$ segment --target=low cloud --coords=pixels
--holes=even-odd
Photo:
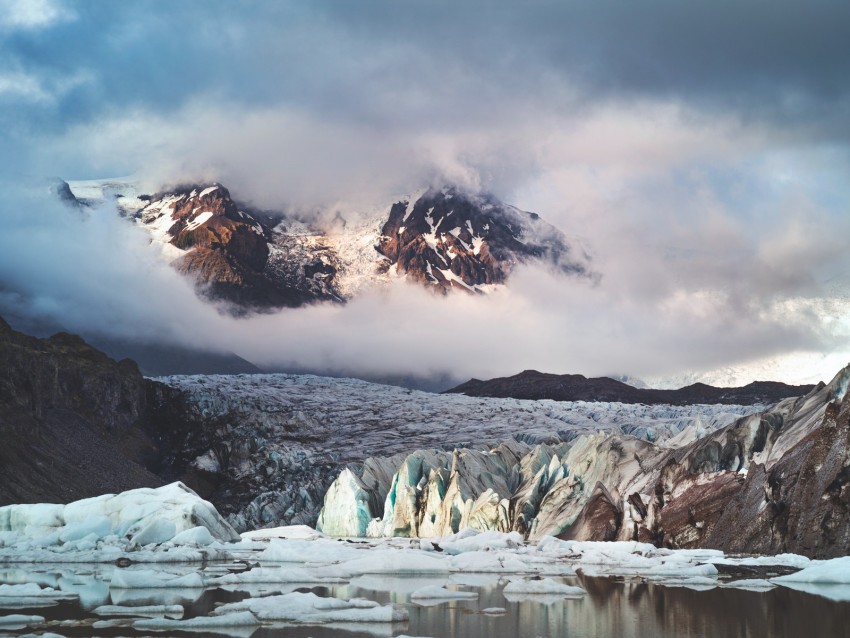
[[[75,331],[230,350],[260,364],[376,374],[440,373],[484,377],[533,368],[554,372],[621,373],[652,377],[756,364],[795,379],[829,375],[847,337],[850,260],[842,240],[850,230],[847,179],[850,169],[847,9],[817,10],[782,1],[764,18],[763,7],[723,1],[696,7],[658,0],[637,8],[617,3],[506,3],[498,10],[477,2],[398,7],[377,1],[321,8],[293,3],[76,3],[71,11],[58,2],[0,3],[0,62],[0,123],[8,138],[0,163],[0,312],[56,323]],[[82,179],[137,174],[150,192],[177,182],[219,180],[241,201],[305,215],[374,213],[402,194],[445,181],[491,191],[507,202],[539,213],[591,253],[600,284],[553,276],[530,267],[517,268],[509,287],[484,298],[453,295],[443,300],[411,285],[369,291],[344,306],[323,305],[234,320],[197,298],[190,285],[149,248],[146,235],[105,206],[79,216],[48,197],[42,176]],[[768,362],[808,356],[812,364],[798,372]]]
[[[553,372],[595,375],[622,373],[652,378],[721,367],[793,352],[831,352],[848,333],[840,320],[847,307],[830,307],[822,298],[787,294],[770,276],[771,264],[755,252],[749,258],[737,253],[738,267],[756,271],[766,269],[773,287],[747,298],[750,274],[737,283],[721,268],[714,281],[703,271],[712,269],[713,249],[699,255],[652,253],[624,243],[616,258],[604,252],[596,264],[606,275],[597,287],[584,280],[557,276],[530,265],[515,270],[510,286],[484,297],[456,294],[443,299],[411,283],[371,289],[345,305],[323,304],[236,320],[197,298],[190,283],[163,262],[143,231],[122,218],[109,205],[81,212],[49,199],[45,188],[18,191],[13,209],[18,214],[4,216],[8,230],[0,239],[0,306],[2,312],[59,324],[74,332],[234,352],[262,366],[366,375],[453,375],[457,377],[493,377],[532,368]],[[793,257],[818,262],[817,246],[791,244]],[[653,280],[643,289],[637,284],[645,276]]]
[[[46,28],[61,22],[75,19],[75,13],[63,3],[57,0],[0,0],[0,29],[10,30],[15,29],[33,30]]]

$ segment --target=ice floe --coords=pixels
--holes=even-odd
[[[777,577],[772,579],[773,582],[782,584],[791,583],[813,583],[850,585],[850,555],[825,561],[813,561],[806,567],[795,573]]]
[[[204,580],[199,572],[182,575],[175,575],[156,570],[146,570],[116,569],[112,578],[110,588],[115,589],[157,589],[174,588],[183,589],[204,587]]]
[[[132,606],[110,605],[102,605],[92,610],[92,613],[100,616],[115,617],[142,617],[180,619],[184,614],[184,608],[180,605],[144,605]]]
[[[133,623],[133,628],[144,631],[181,631],[206,632],[235,627],[257,627],[261,624],[256,617],[249,612],[236,612],[212,616],[201,616],[183,620],[174,620],[166,618],[146,619],[138,620]]]
[[[219,607],[214,613],[217,615],[248,611],[261,620],[272,621],[285,621],[302,624],[320,624],[340,622],[354,623],[401,622],[408,619],[408,613],[405,609],[397,608],[392,605],[381,605],[374,601],[355,598],[347,600],[320,597],[313,593],[294,592],[287,594],[257,598],[251,598]]]
[[[549,578],[543,578],[541,579],[522,579],[512,580],[504,587],[503,592],[506,595],[511,594],[515,595],[519,594],[524,595],[554,595],[566,598],[575,598],[584,596],[586,592],[582,587],[572,586],[557,582]]]
[[[22,583],[20,584],[0,584],[0,609],[8,610],[17,609],[32,609],[56,606],[62,601],[75,600],[79,598],[77,594],[60,591],[50,587],[41,588],[38,583]]]
[[[169,562],[191,562],[217,557],[218,548],[212,547],[218,541],[239,541],[239,536],[211,505],[180,482],[157,488],[143,488],[76,501],[66,505],[54,504],[19,504],[0,507],[0,563],[23,562],[113,562],[130,552],[134,561]]]
[[[38,627],[43,625],[45,621],[45,617],[33,615],[12,614],[10,615],[0,616],[0,630],[17,630],[34,627]]]
[[[434,601],[463,600],[470,600],[478,598],[478,592],[451,590],[441,586],[427,586],[416,590],[411,595],[411,599],[415,600]]]

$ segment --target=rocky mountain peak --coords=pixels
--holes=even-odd
[[[334,267],[296,248],[286,235],[273,229],[273,223],[233,200],[228,189],[217,183],[183,186],[147,198],[147,203],[135,216],[139,223],[150,232],[155,240],[165,244],[176,268],[194,279],[200,293],[211,300],[229,302],[229,309],[236,314],[273,308],[299,306],[312,301],[324,299],[339,300],[333,285]]]
[[[350,225],[338,210],[329,227],[319,228],[320,222],[290,217],[282,212],[260,212],[235,200],[226,187],[219,183],[181,185],[152,195],[140,195],[132,182],[119,180],[70,182],[69,192],[86,202],[115,201],[121,214],[145,229],[173,266],[194,280],[199,295],[214,301],[224,301],[227,310],[236,315],[285,307],[295,307],[319,301],[343,302],[368,285],[389,284],[396,274],[444,294],[454,289],[481,294],[506,281],[517,264],[536,262],[563,275],[594,278],[588,255],[577,244],[538,215],[505,204],[491,194],[471,192],[455,186],[432,188],[416,197],[400,200]]]
[[[487,193],[474,194],[454,186],[440,189],[432,188],[415,200],[397,202],[391,208],[388,219],[382,228],[377,250],[388,259],[387,266],[412,279],[435,287],[444,292],[456,288],[471,292],[484,292],[487,286],[505,283],[515,264],[536,260],[554,266],[562,272],[583,276],[590,275],[588,257],[574,250],[560,231],[544,221],[535,213],[526,212],[505,204]]]

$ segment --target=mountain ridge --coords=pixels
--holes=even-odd
[[[471,379],[444,392],[477,397],[509,398],[535,400],[547,399],[559,401],[598,401],[628,403],[684,405],[703,403],[740,404],[771,404],[785,398],[806,394],[814,389],[815,385],[802,385],[796,386],[774,381],[755,381],[741,387],[721,388],[702,383],[696,383],[673,390],[638,388],[608,377],[588,378],[579,374],[566,374],[560,375],[530,370],[526,370],[516,375],[485,380]]]
[[[537,214],[503,203],[491,194],[466,191],[456,186],[435,188],[389,203],[367,218],[357,211],[336,211],[327,228],[277,211],[262,211],[233,199],[229,190],[220,183],[180,185],[160,190],[153,195],[139,194],[131,182],[105,181],[99,191],[97,181],[63,183],[53,188],[54,196],[68,202],[68,195],[83,205],[114,199],[121,215],[147,231],[170,265],[194,281],[198,295],[214,303],[224,302],[235,316],[324,302],[343,303],[355,297],[364,285],[386,285],[404,279],[437,292],[485,293],[508,282],[513,269],[520,263],[537,263],[564,276],[598,280],[587,251]],[[357,222],[349,224],[345,217],[354,214]]]

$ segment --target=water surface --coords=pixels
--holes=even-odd
[[[828,587],[818,589],[820,595],[779,587],[766,593],[717,588],[699,591],[682,587],[668,587],[638,579],[575,577],[558,580],[586,588],[587,596],[573,600],[530,597],[516,599],[503,593],[505,576],[455,574],[450,578],[419,578],[383,576],[361,576],[347,584],[309,588],[317,594],[342,598],[361,597],[406,606],[410,615],[409,623],[324,626],[281,626],[225,631],[220,635],[261,638],[341,638],[390,637],[402,634],[440,638],[533,638],[544,637],[601,638],[687,638],[726,637],[850,638],[850,602],[831,600]],[[66,603],[50,608],[23,610],[0,610],[0,616],[12,613],[34,614],[47,617],[50,623],[46,629],[68,636],[143,636],[129,627],[97,630],[91,627],[91,609],[102,604],[144,605],[149,604],[183,604],[187,617],[205,615],[219,603],[247,597],[247,592],[216,590],[110,590],[108,582],[113,570],[102,566],[65,566],[53,568],[41,566],[0,571],[0,583],[36,582],[80,594],[80,603]],[[411,593],[422,587],[435,584],[479,593],[477,600],[424,605],[411,601]],[[487,608],[504,608],[504,613],[496,615],[482,613]],[[9,631],[0,635],[23,635],[33,630]],[[158,635],[197,636],[201,634],[169,632]],[[77,620],[76,627],[57,623]],[[170,566],[169,570],[193,569]]]

